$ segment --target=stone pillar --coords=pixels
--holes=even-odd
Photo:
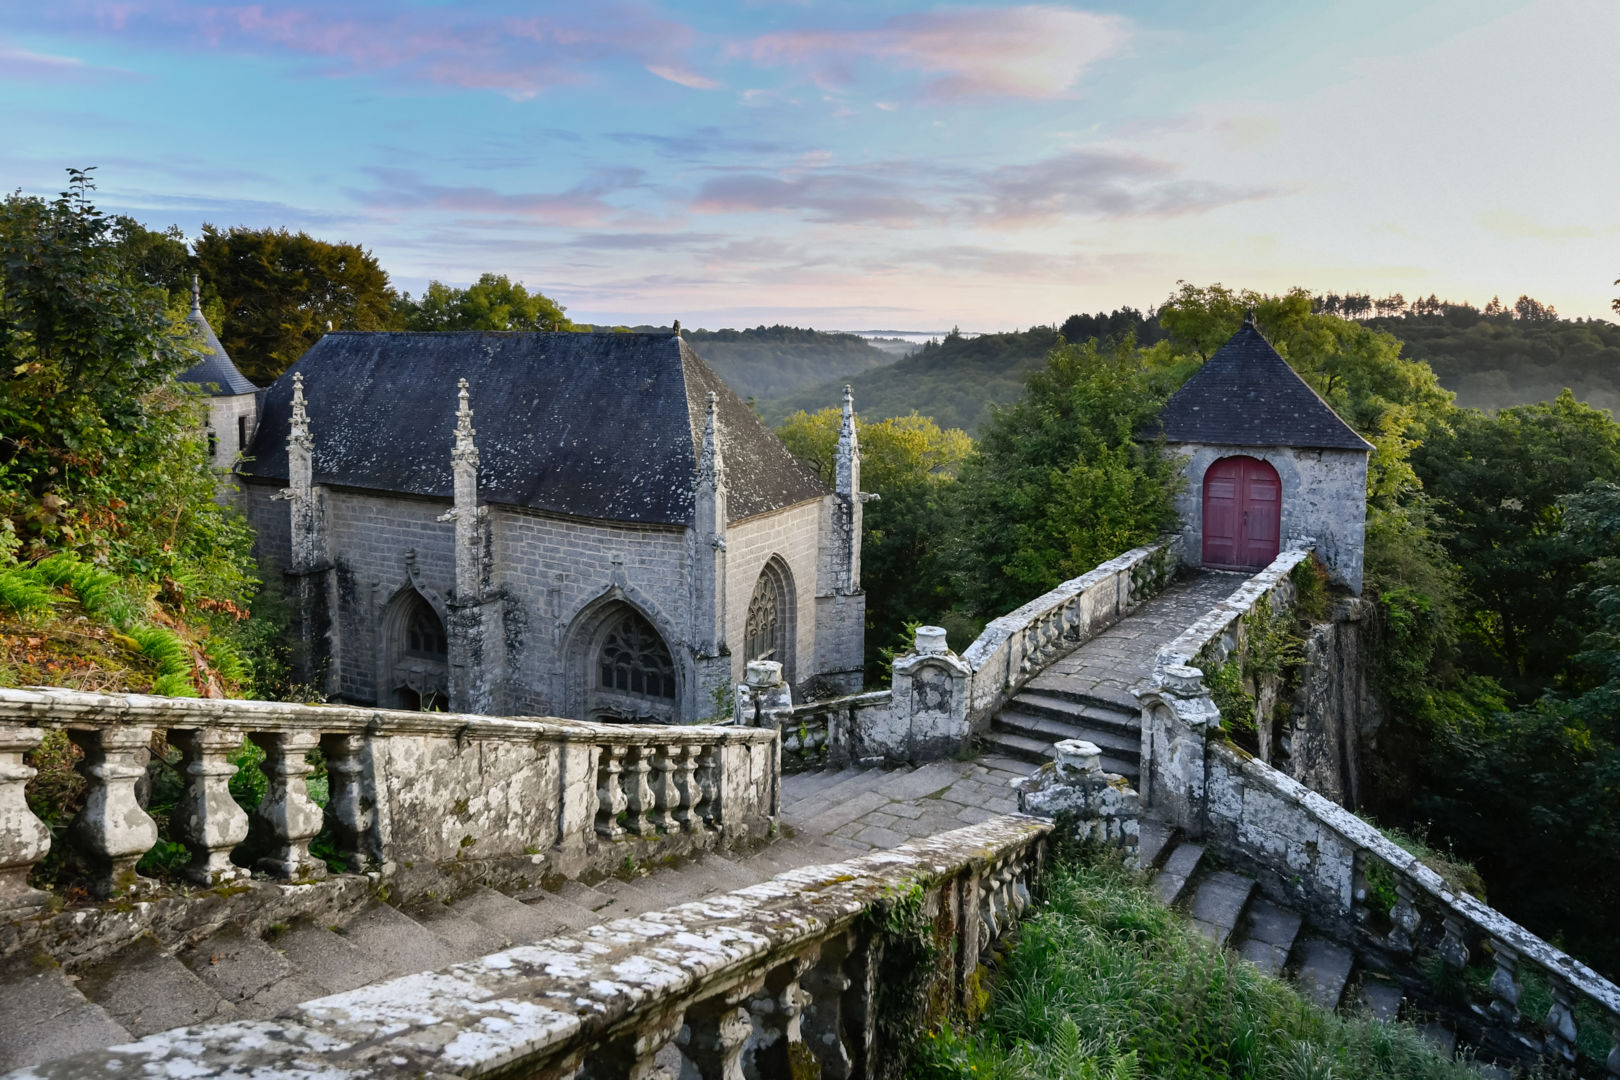
[[[288,447],[289,486],[273,497],[290,503],[290,550],[286,574],[298,628],[299,644],[293,655],[294,676],[303,683],[325,682],[328,692],[336,692],[340,635],[333,617],[335,584],[324,525],[324,490],[313,483],[313,440],[306,408],[302,373],[295,373]]]
[[[841,555],[836,589],[841,595],[861,592],[861,557],[863,514],[860,486],[860,454],[851,386],[846,385],[844,389],[841,426],[835,466],[835,490],[840,503],[837,539]]]
[[[817,958],[812,950],[776,967],[767,974],[764,988],[750,1000],[749,1007],[759,1034],[749,1061],[745,1061],[745,1074],[765,1080],[803,1076],[813,1057],[805,1046],[802,1031],[802,1017],[811,997],[800,985],[800,979]]]
[[[677,1010],[662,1015],[630,1032],[606,1042],[593,1053],[587,1054],[585,1067],[581,1073],[595,1080],[674,1080],[655,1063],[658,1053],[682,1032],[683,1018],[681,1011]]]
[[[479,454],[475,444],[467,379],[458,383],[458,412],[451,458],[454,506],[437,520],[454,524],[455,590],[448,605],[449,707],[454,712],[497,714],[506,712],[505,685],[504,603],[494,590],[486,552],[490,544],[488,507],[478,505]]]
[[[851,1080],[853,1064],[846,1041],[843,1016],[846,996],[853,983],[844,970],[852,942],[852,934],[847,933],[823,941],[817,962],[800,980],[800,986],[810,994],[810,1002],[802,1021],[804,1043],[820,1065],[822,1080]]]
[[[729,993],[691,1006],[686,1012],[686,1030],[681,1033],[679,1045],[686,1064],[700,1080],[743,1080],[741,1061],[742,1051],[753,1030],[748,1011],[740,1005],[741,994]],[[690,1075],[683,1067],[682,1076]]]
[[[735,687],[734,702],[734,719],[738,726],[777,726],[766,714],[774,710],[782,710],[792,707],[791,689],[782,678],[782,665],[775,661],[751,660],[746,663],[744,681]]]
[[[255,864],[255,869],[274,877],[289,879],[319,878],[326,875],[325,863],[310,854],[308,845],[319,833],[324,822],[323,812],[308,795],[307,778],[314,770],[305,759],[307,753],[319,744],[320,736],[314,732],[292,732],[253,732],[249,738],[266,753],[261,767],[268,780],[267,791],[251,818],[251,832],[263,852]]]
[[[829,503],[822,534],[821,580],[817,591],[817,674],[847,692],[857,692],[863,684],[865,612],[865,598],[861,583],[863,503],[878,496],[860,491],[860,448],[851,387],[845,385],[841,426],[835,466],[835,493]]]
[[[335,851],[347,861],[350,872],[358,872],[383,861],[381,847],[377,838],[377,793],[368,768],[366,736],[349,733],[335,733],[321,737],[320,744],[327,765],[329,794],[324,820],[331,826]]]
[[[1086,740],[1063,740],[1054,745],[1055,760],[1019,782],[1017,787],[1020,812],[1043,818],[1070,820],[1079,840],[1123,849],[1130,864],[1135,865],[1139,848],[1141,799],[1122,776],[1103,772],[1100,747]]]
[[[1209,733],[1219,728],[1219,712],[1203,682],[1202,670],[1184,665],[1170,665],[1156,675],[1156,682],[1135,692],[1141,704],[1141,794],[1144,804],[1190,835],[1203,836],[1204,825],[1207,740]]]
[[[190,851],[192,859],[183,872],[191,880],[208,887],[249,876],[247,871],[231,862],[231,852],[249,834],[249,818],[229,792],[229,780],[239,769],[228,758],[243,745],[240,732],[210,728],[170,731],[168,741],[182,751],[181,771],[186,780],[186,790],[170,821],[173,830]]]
[[[152,726],[122,726],[99,729],[71,729],[68,736],[85,754],[77,769],[89,784],[85,805],[70,826],[69,837],[90,878],[90,893],[100,900],[152,883],[136,875],[136,863],[158,841],[158,826],[139,804],[134,787],[144,776],[153,730]]]
[[[894,660],[892,667],[892,706],[887,722],[870,725],[868,730],[855,733],[857,756],[863,758],[880,756],[892,762],[916,763],[953,756],[969,748],[972,732],[967,718],[972,671],[968,664],[949,649],[943,628],[928,626],[917,628],[914,650]]]
[[[50,849],[50,829],[29,810],[25,796],[25,785],[37,772],[23,762],[23,755],[41,744],[44,733],[39,727],[0,727],[0,914],[22,914],[43,904],[48,895],[27,885],[27,877],[34,866]]]
[[[692,642],[703,656],[717,656],[726,651],[726,588],[727,482],[718,419],[718,395],[710,391],[694,490],[695,519],[692,534],[693,586]]]

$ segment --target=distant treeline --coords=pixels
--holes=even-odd
[[[776,325],[740,330],[698,330],[685,333],[687,341],[739,396],[764,400],[823,385],[833,388],[818,404],[825,405],[838,402],[837,382],[893,362],[893,356],[855,335]]]

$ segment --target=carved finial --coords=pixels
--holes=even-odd
[[[473,440],[476,433],[472,425],[473,412],[470,407],[468,382],[465,378],[460,378],[458,385],[458,400],[457,423],[455,431],[455,445],[452,456],[453,462],[470,461],[473,465],[477,465],[477,451]]]
[[[722,465],[718,431],[718,394],[711,390],[707,396],[707,411],[699,467],[699,481],[711,481],[719,485]]]
[[[313,444],[306,407],[302,373],[294,373],[293,380],[292,410],[288,443],[290,457],[292,449],[300,449],[306,452],[312,452]]]
[[[679,319],[675,319],[673,322],[673,334],[679,338],[681,335],[681,324]]]
[[[192,285],[192,304],[191,313],[195,316],[201,317],[200,298],[200,276],[194,273]]]

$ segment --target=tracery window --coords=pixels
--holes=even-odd
[[[770,660],[781,662],[785,659],[782,646],[782,618],[785,605],[779,581],[768,567],[760,576],[748,607],[745,625],[745,658],[749,660]]]
[[[437,615],[425,601],[418,598],[412,606],[406,624],[405,651],[408,656],[437,659],[445,659],[448,654],[446,632]]]
[[[673,699],[677,696],[676,678],[672,658],[661,637],[649,622],[635,611],[626,610],[605,636],[600,649],[598,667],[599,686],[606,689],[650,697]]]

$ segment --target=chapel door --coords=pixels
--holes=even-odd
[[[1210,466],[1205,475],[1203,498],[1203,564],[1218,568],[1255,570],[1269,564],[1278,554],[1280,542],[1281,485],[1277,472],[1270,464],[1251,457],[1240,456],[1221,459]]]

